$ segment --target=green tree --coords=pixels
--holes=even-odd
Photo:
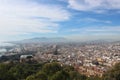
[[[120,63],[116,63],[118,64],[114,64],[116,65],[112,67],[114,68],[112,68],[105,73],[103,77],[104,79],[105,80],[120,80]]]
[[[29,76],[25,79],[28,80],[34,80],[35,79],[34,75],[30,75],[32,76]]]
[[[76,71],[75,70],[73,66],[65,66],[67,65],[63,66],[63,69],[68,72],[72,71]]]
[[[11,67],[11,65],[9,64],[0,64],[0,80],[15,80],[15,77],[11,74],[8,73],[8,72]]]
[[[70,80],[86,80],[87,77],[84,75],[82,75],[76,71],[71,71],[69,72],[70,76]]]
[[[63,69],[61,68],[63,67],[59,66],[61,65],[55,62],[53,63],[48,63],[44,65],[42,71],[46,73],[48,76],[51,76],[57,72]]]
[[[59,71],[51,77],[51,80],[70,80],[69,74],[65,71],[61,70],[63,71]]]
[[[103,80],[103,79],[97,76],[91,76],[93,77],[89,77],[85,80]]]
[[[37,74],[33,75],[27,77],[26,80],[48,80],[47,77],[47,75],[43,72],[38,72]]]

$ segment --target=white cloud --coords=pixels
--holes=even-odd
[[[120,32],[120,26],[103,26],[101,27],[96,27],[90,28],[90,27],[85,30],[88,32],[101,32],[102,34],[102,32],[106,33],[109,32],[114,34],[115,33]]]
[[[113,23],[111,21],[107,20],[101,20],[93,18],[91,18],[87,17],[89,18],[85,18],[78,20],[81,22],[86,22],[91,23],[92,21],[92,23],[96,22],[101,23],[109,23],[107,24]]]
[[[61,21],[68,20],[70,17],[70,13],[62,7],[60,6],[55,5],[51,5],[47,4],[48,5],[38,3],[34,1],[28,0],[0,0],[0,36],[15,35],[25,34],[34,33],[56,33],[59,28],[59,23],[57,23]]]
[[[100,13],[105,12],[107,10],[112,10],[110,9],[114,10],[112,9],[119,10],[120,10],[120,0],[68,0],[69,6],[71,8],[82,11],[94,11]]]
[[[69,29],[67,32],[71,32],[75,34],[73,34],[68,36],[67,37],[74,40],[81,41],[97,40],[105,40],[103,39],[107,40],[105,39],[110,40],[120,40],[120,34],[119,36],[120,30],[120,26],[100,26],[102,27],[98,26],[100,27],[88,27],[86,28],[84,27],[80,29],[80,28]],[[73,38],[74,36],[74,39]]]
[[[99,33],[100,34],[104,34],[104,35],[109,33],[110,34],[118,34],[118,31],[120,34],[120,26],[101,26],[97,27],[86,27],[88,28],[84,27],[80,29],[79,28],[77,29],[78,28],[67,30],[70,32],[78,32],[88,34],[90,33],[95,34]]]

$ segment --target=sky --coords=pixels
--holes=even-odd
[[[120,0],[0,0],[0,41],[12,41],[25,39],[37,37],[63,37],[75,40],[83,41],[90,40],[106,39],[113,40],[120,40]]]

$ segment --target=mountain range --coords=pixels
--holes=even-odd
[[[26,39],[18,41],[13,41],[8,43],[41,43],[44,42],[42,43],[46,42],[44,43],[55,42],[64,42],[69,41],[69,40],[63,37],[55,37],[51,38],[47,37],[35,37],[37,38]]]

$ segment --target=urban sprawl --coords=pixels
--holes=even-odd
[[[11,61],[28,62],[35,62],[33,61],[42,62],[50,62],[55,61],[59,62],[61,65],[67,65],[74,66],[76,70],[80,71],[79,72],[88,76],[100,76],[110,68],[116,63],[120,62],[120,42],[102,43],[76,43],[78,42],[74,43],[70,42],[72,43],[34,43],[28,44],[30,43],[22,44],[17,44],[13,46],[8,46],[0,47],[0,62],[4,62],[5,63]]]

